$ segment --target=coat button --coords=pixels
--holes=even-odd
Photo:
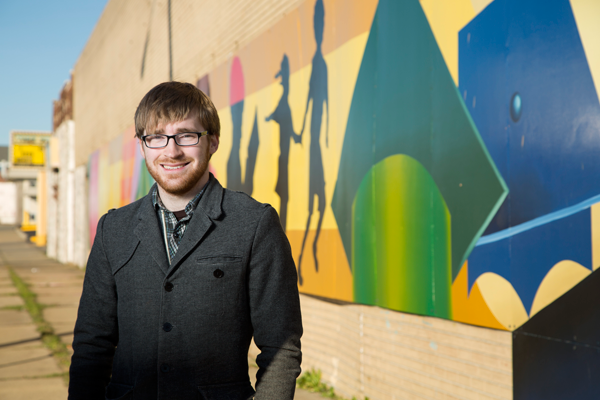
[[[222,270],[218,269],[216,269],[213,274],[216,278],[220,278],[224,276],[224,272]]]
[[[171,368],[168,364],[166,364],[164,363],[160,365],[160,368],[161,372],[166,373],[170,372]]]
[[[171,292],[172,291],[174,286],[171,282],[167,282],[164,287],[167,292]]]
[[[166,332],[170,332],[172,330],[173,326],[173,325],[167,322],[163,324],[163,330]]]

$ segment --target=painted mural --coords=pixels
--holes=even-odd
[[[595,177],[600,176],[600,38],[600,7],[594,0],[455,0],[403,0],[308,0],[196,83],[211,97],[220,114],[222,128],[220,147],[209,168],[224,186],[250,194],[257,199],[275,206],[290,241],[298,269],[300,292],[505,330],[517,329],[600,267],[600,188]],[[88,164],[90,188],[90,235],[93,239],[98,218],[110,208],[123,206],[145,195],[154,182],[147,172],[132,127],[91,156]]]

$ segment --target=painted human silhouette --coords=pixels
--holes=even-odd
[[[309,201],[308,208],[309,214],[298,263],[299,282],[302,286],[303,281],[301,270],[301,265],[306,241],[312,216],[315,196],[318,196],[318,204],[319,218],[313,244],[313,255],[316,269],[318,273],[317,245],[326,206],[324,170],[320,145],[320,137],[324,104],[327,115],[326,134],[326,145],[328,146],[329,111],[328,104],[328,75],[327,66],[322,53],[322,46],[324,27],[324,6],[322,0],[316,0],[314,12],[314,29],[316,45],[316,51],[312,61],[312,71],[309,84],[309,92],[300,137],[304,134],[306,118],[311,100],[312,100],[312,108],[310,126],[311,137],[310,146],[309,179]]]
[[[241,63],[238,57],[235,57],[233,61],[230,79],[230,107],[232,118],[233,133],[232,138],[232,146],[227,165],[227,188],[232,190],[241,191],[251,195],[253,190],[253,178],[256,162],[259,144],[259,140],[257,118],[257,111],[255,111],[255,116],[248,149],[248,156],[246,162],[245,176],[242,180],[241,167],[240,152],[242,132],[241,128],[243,115],[245,91],[244,90],[244,80]]]
[[[281,64],[280,70],[274,78],[281,77],[281,84],[283,87],[283,93],[276,108],[271,115],[265,118],[265,121],[274,121],[279,124],[280,130],[280,153],[278,165],[278,176],[275,191],[280,196],[280,219],[284,232],[286,228],[287,212],[287,206],[289,198],[288,179],[290,141],[293,137],[297,144],[300,140],[300,136],[294,132],[292,120],[291,111],[288,100],[289,96],[289,82],[290,70],[288,57],[284,54]]]

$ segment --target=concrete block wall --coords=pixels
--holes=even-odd
[[[366,397],[372,400],[392,400],[413,398],[436,399],[509,400],[513,398],[512,353],[512,336],[510,332],[478,327],[442,319],[392,311],[377,307],[329,301],[301,294],[301,302],[304,330],[302,342],[303,359],[302,368],[304,372],[314,369],[322,371],[322,380],[334,388],[337,394],[349,398],[355,397],[359,399]],[[253,344],[249,355],[255,358],[260,350]]]
[[[305,331],[303,339],[303,370],[313,368],[322,370],[324,380],[334,387],[337,393],[349,397],[392,400],[406,398],[451,399],[512,399],[512,338],[509,332],[477,327],[441,319],[391,311],[376,307],[352,304],[342,305],[303,295],[301,301]]]

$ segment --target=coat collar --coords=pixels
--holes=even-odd
[[[224,189],[212,173],[209,173],[209,182],[201,199],[196,210],[201,209],[211,220],[218,220],[222,214],[222,202]]]
[[[137,213],[138,223],[134,229],[134,233],[150,254],[154,260],[165,273],[168,271],[169,266],[166,252],[162,237],[162,229],[151,199],[151,194],[147,194],[142,200]],[[154,185],[150,191],[154,190]]]
[[[200,242],[213,224],[213,220],[218,220],[222,215],[222,201],[224,190],[218,181],[211,173],[209,177],[209,182],[180,243],[176,254],[169,266],[160,223],[150,195],[144,197],[137,214],[139,221],[134,231],[135,234],[142,243],[165,274],[169,274],[177,268],[186,257]],[[156,183],[150,192],[155,189]]]
[[[223,188],[214,176],[210,173],[209,182],[204,194],[202,196],[199,203],[179,244],[178,249],[171,263],[168,274],[172,273],[181,263],[197,246],[203,239],[213,224],[213,220],[218,220],[222,215],[222,208]]]

